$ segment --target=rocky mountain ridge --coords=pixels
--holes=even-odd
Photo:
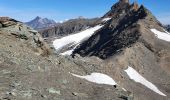
[[[138,4],[133,3],[131,6],[129,3],[120,1],[122,2],[120,2],[116,3],[106,15],[103,16],[106,17],[110,17],[112,18],[110,22],[101,29],[98,31],[89,39],[87,41],[88,44],[85,42],[78,48],[75,51],[75,53],[78,53],[83,56],[87,55],[92,56],[98,56],[103,59],[107,58],[107,57],[111,56],[122,48],[127,47],[137,42],[138,41],[143,41],[144,45],[151,49],[152,45],[149,41],[148,37],[144,37],[142,40],[142,35],[144,35],[144,33],[140,34],[141,32],[140,33],[141,26],[148,26],[148,29],[154,28],[150,26],[152,25],[151,24],[156,27],[158,27],[161,31],[162,26],[150,12],[142,5],[140,7],[136,6]],[[93,42],[96,38],[98,41]],[[86,49],[86,46],[87,45],[88,45],[87,48],[89,49]]]
[[[78,18],[76,19],[72,19],[65,22],[59,24],[54,27],[43,29],[44,30],[39,31],[42,35],[44,38],[60,37],[68,35],[72,33],[80,32],[81,31],[89,27],[91,27],[95,25],[95,24],[98,20],[98,18],[90,19],[82,18]]]
[[[145,87],[139,88],[136,84],[131,81],[127,81],[134,85],[133,88],[128,88],[132,86],[125,80],[127,80],[126,73],[123,72],[127,69],[135,69],[140,75],[144,77],[156,86],[161,90],[165,92],[162,93],[168,92],[165,94],[169,95],[169,88],[168,84],[165,85],[164,83],[169,83],[170,78],[169,75],[170,70],[168,66],[170,64],[169,60],[170,56],[169,54],[170,48],[169,43],[170,39],[170,35],[164,29],[162,24],[153,16],[151,12],[142,5],[139,5],[135,2],[131,4],[126,0],[121,0],[112,6],[111,10],[102,17],[99,22],[106,20],[104,23],[99,23],[95,26],[87,29],[83,31],[61,38],[56,39],[53,44],[56,49],[56,51],[62,55],[71,55],[75,58],[78,54],[82,57],[98,57],[102,59],[105,63],[105,68],[113,71],[110,75],[114,73],[113,77],[119,81],[123,86],[127,86],[128,90],[133,92],[135,96],[135,100],[143,100],[144,95],[146,100],[157,100],[161,99],[165,100],[170,96],[160,97],[155,95],[148,91],[143,90]],[[86,37],[81,40],[76,39],[72,36],[78,36],[86,32],[91,33],[90,36]],[[138,82],[142,84],[141,80],[136,82]],[[146,83],[144,86],[149,87]]]

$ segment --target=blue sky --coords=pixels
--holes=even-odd
[[[0,0],[0,16],[8,16],[16,19],[22,21],[28,21],[32,19],[37,16],[46,17],[52,19],[53,19],[56,21],[62,21],[66,19],[75,18],[76,18],[79,16],[83,16],[87,18],[99,17],[103,15],[108,11],[109,11],[111,6],[119,0]],[[163,23],[166,24],[170,24],[170,8],[169,3],[170,5],[170,0],[137,0],[140,4],[144,4],[148,9],[152,11],[155,16]],[[131,0],[131,2],[133,1],[135,0]]]

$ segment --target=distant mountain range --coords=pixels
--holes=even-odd
[[[80,18],[72,19],[71,19],[62,23],[59,23],[54,26],[55,27],[48,27],[39,31],[41,35],[45,38],[50,37],[58,37],[65,36],[69,34],[74,34],[72,33],[78,32],[85,29],[89,27],[91,27],[95,26],[96,22],[100,19],[98,18],[94,18],[90,19],[79,17]]]
[[[57,23],[53,20],[46,18],[42,18],[38,16],[36,18],[30,21],[25,23],[27,25],[35,29],[36,30],[40,30],[50,27],[55,26]]]
[[[73,19],[71,19],[61,23],[58,22],[58,23],[51,19],[45,18],[44,18],[37,16],[36,18],[30,21],[25,23],[27,25],[40,32],[40,33],[44,38],[53,37],[57,37],[66,36],[66,35],[81,31],[89,27],[91,27],[97,24],[98,21],[99,23],[100,18],[95,18],[89,19],[81,17]],[[164,25],[164,28],[168,31],[170,32],[170,25]],[[103,16],[103,18],[107,16],[108,16],[109,12],[107,14]]]

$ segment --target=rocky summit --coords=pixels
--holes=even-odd
[[[117,53],[117,51],[122,51],[124,47],[125,48],[133,45],[138,42],[139,43],[141,43],[151,50],[153,51],[154,49],[154,44],[152,43],[155,43],[154,38],[152,42],[151,39],[155,37],[151,32],[150,29],[154,28],[158,28],[158,29],[163,31],[163,29],[161,25],[149,11],[142,5],[139,8],[138,4],[134,3],[130,5],[130,4],[124,1],[121,1],[112,6],[112,7],[110,11],[104,15],[104,18],[110,17],[111,19],[105,26],[94,34],[91,38],[87,40],[87,43],[85,42],[76,49],[74,53],[78,53],[83,56],[97,56],[103,59],[105,59]],[[150,31],[150,35],[149,32],[141,32],[144,31],[146,30]]]
[[[55,26],[56,28],[51,30],[58,30],[58,32],[54,33],[50,31],[43,33],[49,42],[44,41],[41,34],[23,23],[8,17],[0,17],[0,100],[169,100],[170,96],[170,67],[169,69],[170,61],[170,33],[165,31],[164,27],[144,5],[140,5],[136,2],[131,4],[128,0],[120,0],[110,8],[112,9],[106,13],[103,17],[91,20],[79,19],[76,21],[72,20],[68,22],[63,26]],[[55,39],[50,40],[51,36]],[[63,31],[64,35],[60,35]],[[49,36],[49,34],[55,34]]]

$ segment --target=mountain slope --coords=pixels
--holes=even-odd
[[[155,28],[156,28],[163,31],[163,29],[160,23],[156,20],[154,16],[152,16],[150,12],[145,8],[142,6],[136,9],[135,7],[134,9],[135,4],[130,5],[129,3],[125,3],[119,2],[112,7],[113,8],[117,7],[119,9],[117,10],[113,9],[106,14],[108,15],[112,15],[112,18],[110,22],[106,25],[99,31],[95,33],[92,37],[82,44],[81,43],[80,47],[75,50],[75,53],[77,53],[83,56],[89,55],[90,56],[97,56],[103,59],[105,59],[113,55],[122,49],[132,45],[137,42],[141,42],[142,43],[148,48],[152,50],[153,49],[155,49],[151,47],[154,46],[154,42],[153,38],[156,38],[153,33],[151,33],[150,29]],[[144,31],[147,30],[149,31],[147,33],[141,32]],[[121,5],[126,5],[125,8]],[[114,13],[114,15],[111,14]],[[114,11],[119,11],[117,12]]]
[[[48,46],[43,40],[39,33],[27,26],[22,23],[10,18],[1,17],[0,20],[0,70],[0,99],[5,100],[54,100],[58,99],[61,100],[63,99],[68,100],[72,99],[73,100],[102,100],[106,98],[111,99],[122,100],[122,98],[128,99],[132,98],[131,93],[123,90],[121,86],[116,86],[116,85],[111,74],[102,71],[96,70],[103,67],[98,63],[102,61],[96,59],[96,62],[87,62],[83,60],[84,58],[73,59],[69,57],[56,56],[48,53],[45,57],[42,51],[46,52],[49,50]],[[97,81],[86,80],[79,78],[75,76],[76,74],[80,76],[80,75],[84,76],[89,75],[88,77],[93,79],[93,80],[97,79]],[[90,75],[93,71],[99,73],[94,73]],[[105,79],[103,83],[103,78]]]
[[[51,20],[46,18],[42,18],[38,16],[37,17],[29,22],[26,22],[25,24],[37,30],[40,30],[54,26],[56,23],[54,20]]]
[[[133,91],[134,97],[135,99],[140,100],[146,99],[147,100],[167,100],[169,97],[169,93],[170,73],[169,65],[170,63],[170,56],[169,52],[170,50],[169,39],[167,42],[168,36],[169,38],[169,33],[165,32],[161,23],[152,15],[150,11],[146,9],[143,5],[139,6],[136,2],[132,4],[129,3],[128,0],[120,0],[119,2],[112,6],[111,10],[101,18],[112,18],[104,23],[98,23],[99,25],[102,24],[103,26],[102,28],[94,32],[91,37],[86,40],[80,42],[79,45],[74,48],[72,56],[77,56],[77,54],[83,57],[98,57],[102,59],[105,67],[104,71],[108,70],[115,71],[109,74],[114,74],[115,79],[119,80],[120,84],[124,86],[130,91]],[[152,87],[156,87],[156,89],[151,88],[150,85],[142,84],[142,81],[132,81],[130,76],[125,71],[129,68],[128,65],[132,68],[137,72],[143,77],[147,80],[147,83],[153,83]],[[63,48],[69,49],[70,47],[74,45],[70,44]],[[70,51],[66,51],[65,54],[70,53]],[[157,88],[162,93],[158,93]]]

